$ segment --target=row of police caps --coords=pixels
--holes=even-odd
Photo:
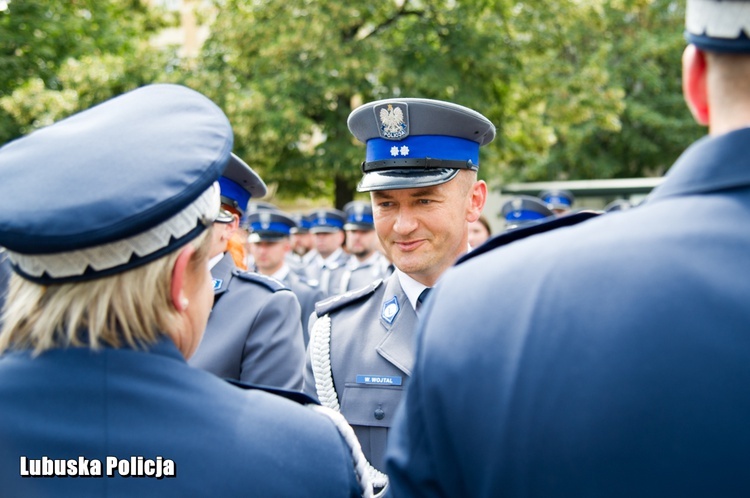
[[[505,221],[507,229],[517,228],[529,224],[572,212],[575,199],[572,193],[566,190],[548,190],[540,193],[537,197],[526,195],[515,196],[502,205],[500,215]],[[628,200],[618,199],[605,206],[604,212],[622,211],[634,207]]]
[[[270,202],[252,201],[248,203],[246,215],[243,219],[243,226],[252,233],[251,240],[269,240],[285,237],[291,234],[312,233],[328,233],[343,230],[374,230],[372,207],[368,202],[355,200],[345,205],[343,211],[334,209],[317,209],[307,213],[286,213]],[[575,201],[573,194],[566,190],[548,190],[540,193],[538,197],[519,195],[505,202],[501,209],[500,216],[505,220],[507,228],[513,228],[570,211]],[[631,207],[627,201],[617,200],[605,207],[605,212],[622,210]],[[225,220],[231,222],[231,214]]]
[[[332,233],[343,230],[374,230],[374,224],[371,205],[367,202],[354,200],[345,205],[343,210],[331,209],[326,208],[313,210],[307,213],[286,213],[271,203],[260,201],[252,201],[248,203],[246,213],[241,223],[244,228],[251,232],[250,241],[255,242],[262,240],[268,241],[285,237],[292,234],[315,233]],[[223,221],[221,215],[218,221]],[[226,221],[232,221],[227,216]]]

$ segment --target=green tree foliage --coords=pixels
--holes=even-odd
[[[3,142],[118,94],[154,80],[165,71],[167,56],[148,45],[148,36],[167,24],[140,0],[6,0],[5,9],[0,14],[0,141]]]
[[[193,81],[202,88],[211,88],[212,96],[220,100],[235,126],[239,150],[283,194],[316,196],[334,191],[338,207],[351,198],[364,151],[351,138],[345,125],[349,112],[360,103],[379,98],[407,96],[452,100],[485,113],[498,127],[498,139],[483,150],[481,175],[490,181],[601,178],[660,174],[699,133],[681,101],[679,55],[684,43],[682,36],[683,6],[671,0],[564,0],[544,3],[503,0],[393,0],[356,4],[330,0],[289,0],[285,2],[226,0],[217,3],[219,13]]]
[[[394,96],[411,96],[454,100],[497,117],[503,115],[502,96],[514,56],[509,52],[487,53],[487,46],[497,42],[498,32],[502,32],[502,5],[478,2],[421,1],[345,3],[331,0],[316,1],[252,2],[229,0],[219,3],[220,14],[213,25],[194,84],[211,89],[213,97],[221,103],[235,127],[239,152],[271,182],[279,185],[279,194],[312,196],[335,192],[335,204],[340,207],[351,198],[361,173],[359,167],[365,153],[362,146],[355,143],[345,124],[351,109],[365,101]]]
[[[613,0],[588,3],[580,12],[586,14],[585,23],[569,25],[562,31],[558,49],[552,48],[545,64],[533,66],[542,67],[552,81],[568,81],[568,85],[549,86],[547,115],[543,121],[551,130],[552,144],[548,156],[524,162],[521,178],[528,180],[605,178],[662,175],[685,147],[704,132],[692,119],[683,101],[681,91],[680,56],[685,44],[683,37],[684,4],[673,0]],[[587,89],[594,98],[584,96],[584,100],[569,99],[571,89]],[[565,77],[565,71],[578,75],[570,78]],[[545,38],[537,38],[537,42],[544,46]]]
[[[690,118],[681,98],[680,73],[684,8],[682,0],[561,0],[543,3],[520,0],[386,0],[375,2],[343,2],[339,0],[217,0],[191,3],[208,7],[204,12],[211,34],[197,60],[179,59],[175,47],[154,48],[149,37],[166,23],[161,13],[145,7],[144,0],[4,0],[8,8],[0,12],[0,140],[11,138],[137,86],[158,81],[182,82],[207,94],[226,111],[235,129],[235,150],[257,169],[281,198],[329,196],[339,208],[353,196],[365,149],[347,132],[346,119],[353,108],[370,100],[391,97],[421,97],[448,100],[479,110],[497,124],[497,140],[483,149],[480,175],[494,185],[508,181],[628,177],[663,173],[685,147],[703,132]]]

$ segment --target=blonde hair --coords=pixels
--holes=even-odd
[[[171,298],[171,284],[173,267],[181,251],[177,249],[165,256],[140,267],[117,274],[88,281],[57,284],[45,286],[28,281],[15,274],[11,275],[3,316],[3,327],[0,333],[0,354],[9,349],[34,349],[35,354],[54,348],[71,346],[98,349],[104,344],[119,348],[124,342],[134,348],[156,342],[179,317]],[[211,242],[210,228],[190,243],[197,249],[188,263],[193,268],[206,263]]]

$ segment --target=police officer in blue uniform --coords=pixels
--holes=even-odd
[[[0,148],[0,244],[6,247],[13,266],[5,325],[0,335],[0,493],[3,497],[64,496],[160,497],[165,496],[360,496],[350,449],[330,419],[301,404],[300,393],[286,398],[257,388],[235,386],[185,363],[200,340],[211,306],[211,279],[207,266],[211,224],[219,208],[219,193],[214,184],[231,158],[232,134],[228,120],[217,106],[195,91],[175,85],[152,85],[127,93]],[[28,216],[27,204],[35,205],[34,216]]]
[[[599,216],[582,223],[521,239],[472,258],[448,272],[430,300],[421,332],[414,375],[391,435],[387,467],[395,497],[441,496],[508,497],[589,496],[750,496],[747,452],[750,445],[750,343],[748,339],[750,280],[746,277],[750,263],[750,93],[750,1],[687,0],[687,47],[683,56],[683,90],[696,120],[709,126],[710,135],[691,145],[670,169],[663,183],[636,209]]]
[[[346,218],[346,214],[342,211],[335,209],[318,209],[310,214],[310,232],[313,236],[316,254],[310,261],[305,270],[307,279],[311,284],[316,285],[328,296],[335,290],[331,288],[331,277],[333,271],[346,264],[349,256],[343,249],[345,237],[343,229]]]
[[[219,180],[222,194],[222,207],[225,217],[220,218],[214,227],[216,246],[212,254],[211,268],[214,292],[214,304],[204,337],[197,351],[190,360],[191,365],[211,372],[224,378],[262,385],[295,390],[301,389],[305,350],[301,321],[294,319],[301,313],[299,301],[291,290],[277,280],[254,272],[239,270],[229,252],[225,252],[228,239],[236,228],[244,211],[239,208],[248,205],[249,198],[266,195],[266,187],[255,172],[239,158],[232,162]]]
[[[322,291],[310,285],[301,277],[292,271],[286,261],[286,257],[291,250],[290,241],[290,230],[296,226],[295,221],[285,213],[277,210],[265,210],[248,215],[248,221],[251,232],[249,240],[251,246],[250,250],[254,258],[254,271],[273,278],[281,282],[291,290],[298,298],[301,309],[301,321],[304,337],[304,345],[308,344],[307,327],[308,320],[315,308],[315,304],[325,297]]]
[[[295,226],[291,229],[290,234],[291,250],[287,257],[287,262],[292,270],[300,276],[307,278],[306,269],[307,265],[315,258],[317,252],[314,247],[313,235],[308,231],[312,225],[312,218],[308,215],[298,212],[289,214],[295,222]]]
[[[379,243],[373,222],[372,207],[370,202],[356,200],[344,205],[344,211],[347,217],[344,227],[346,238],[345,243],[349,257],[346,263],[333,271],[331,278],[331,294],[342,294],[348,291],[364,287],[376,280],[390,274],[389,267],[390,263],[379,250]]]
[[[501,208],[500,215],[505,221],[505,229],[508,230],[516,228],[554,216],[554,212],[548,208],[546,204],[537,198],[525,195],[519,195],[505,202]]]
[[[211,262],[214,290],[214,305],[203,340],[190,361],[190,365],[209,371],[223,378],[267,386],[298,390],[302,388],[302,369],[305,363],[305,345],[300,321],[295,318],[301,313],[299,302],[293,292],[278,280],[253,272],[239,270],[226,249],[226,240],[218,238],[218,249]],[[217,220],[215,233],[233,233],[243,213],[239,206],[247,206],[250,197],[265,196],[266,187],[255,172],[239,158],[231,162],[219,181],[222,193],[222,208],[228,217]]]
[[[495,138],[495,128],[489,120],[473,110],[452,103],[426,99],[404,98],[372,102],[353,111],[348,120],[349,129],[357,139],[366,144],[366,159],[362,166],[364,175],[357,189],[371,194],[375,227],[384,250],[397,268],[393,274],[362,289],[327,299],[316,306],[316,320],[312,321],[304,392],[317,396],[324,405],[339,410],[354,428],[364,452],[371,464],[374,484],[379,489],[388,485],[382,471],[386,441],[395,410],[412,373],[416,323],[423,299],[442,274],[462,254],[468,251],[468,224],[479,218],[486,199],[486,183],[477,180],[480,147]]]

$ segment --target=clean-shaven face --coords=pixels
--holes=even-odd
[[[377,233],[387,257],[392,261],[395,266],[416,280],[431,286],[443,272],[455,262],[456,258],[467,250],[468,217],[471,209],[471,189],[459,175],[449,182],[431,187],[378,191],[371,192],[375,225]]]

